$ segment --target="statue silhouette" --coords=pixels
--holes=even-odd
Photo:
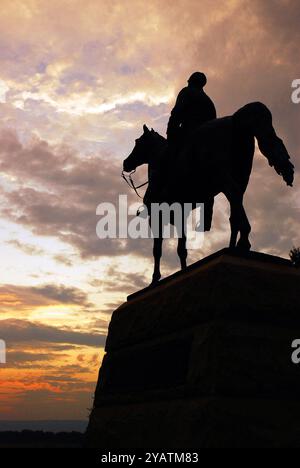
[[[149,130],[144,124],[144,133],[137,141],[132,153],[124,160],[123,166],[124,172],[130,172],[142,164],[148,164],[149,185],[148,190],[152,191],[151,200],[145,194],[144,201],[150,214],[150,203],[154,201],[159,203],[166,202],[191,203],[195,204],[203,202],[205,206],[204,223],[205,230],[210,230],[212,213],[211,204],[214,196],[223,192],[230,204],[230,222],[231,228],[230,247],[246,250],[250,250],[249,236],[251,227],[243,206],[243,197],[247,187],[252,169],[256,138],[262,154],[267,158],[269,163],[284,180],[288,185],[292,186],[294,177],[294,168],[287,151],[281,139],[277,136],[272,124],[272,113],[263,103],[255,102],[246,105],[231,116],[212,120],[194,128],[178,153],[171,170],[171,177],[166,177],[170,170],[164,156],[168,147],[166,139],[153,130]],[[160,263],[163,239],[161,226],[160,236],[154,239],[154,263],[153,284],[160,279]],[[185,268],[187,255],[186,240],[183,235],[178,241],[177,251],[180,259],[181,268]],[[149,221],[151,226],[151,215]]]

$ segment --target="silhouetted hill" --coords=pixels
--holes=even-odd
[[[39,431],[24,430],[20,432],[12,431],[6,431],[0,432],[0,448],[82,448],[84,434],[78,432],[58,432],[58,433]]]
[[[52,432],[80,432],[84,433],[86,429],[87,425],[87,420],[0,420],[0,432],[6,432],[10,431],[19,432],[25,430],[37,431]]]

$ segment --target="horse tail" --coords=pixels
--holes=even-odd
[[[278,136],[274,144],[267,142],[267,150],[264,143],[259,143],[259,147],[261,151],[267,158],[271,167],[274,167],[275,171],[281,176],[288,186],[293,186],[294,176],[294,166],[290,160],[290,157],[284,144],[282,140]]]
[[[244,129],[250,130],[257,140],[259,148],[263,155],[267,158],[269,163],[284,180],[288,186],[292,186],[294,179],[294,165],[291,163],[289,154],[282,140],[277,135],[273,126],[272,120],[272,114],[266,105],[260,102],[255,102],[246,105],[234,114],[234,118],[238,125]]]

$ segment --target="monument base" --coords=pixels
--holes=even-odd
[[[100,370],[93,408],[86,436],[87,446],[106,449],[121,448],[198,449],[206,447],[300,447],[300,368],[291,361],[292,342],[300,336],[300,270],[293,267],[288,260],[253,252],[241,256],[235,251],[224,249],[163,280],[155,287],[143,290],[128,297],[127,301],[113,313],[106,344],[106,353]]]

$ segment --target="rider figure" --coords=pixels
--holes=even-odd
[[[207,82],[205,74],[201,72],[194,72],[188,80],[188,86],[182,89],[179,93],[168,123],[167,132],[168,147],[167,152],[167,165],[170,166],[171,162],[177,156],[179,152],[189,140],[197,128],[208,121],[213,120],[217,118],[216,109],[214,104],[210,97],[205,93],[203,89]],[[205,200],[204,227],[205,231],[209,231],[211,227],[212,217],[213,212],[214,198]],[[172,176],[168,170],[170,179]]]
[[[167,134],[168,144],[173,146],[184,143],[195,129],[206,122],[217,118],[216,110],[213,102],[205,92],[203,89],[207,82],[207,79],[204,73],[198,72],[194,72],[190,77],[188,81],[188,86],[182,89],[179,93],[168,123]]]
[[[215,106],[213,102],[203,89],[207,82],[206,74],[199,72],[194,72],[188,80],[188,86],[182,89],[179,93],[168,123],[167,132],[167,136],[168,146],[165,154],[164,163],[164,167],[168,169],[162,173],[153,172],[151,176],[151,184],[148,188],[144,198],[144,203],[148,204],[153,202],[159,194],[162,184],[161,176],[168,182],[172,179],[172,173],[171,169],[174,159],[195,130],[204,123],[217,118]],[[212,199],[206,201],[206,205],[205,230],[209,230],[211,224],[212,212],[214,200]]]

